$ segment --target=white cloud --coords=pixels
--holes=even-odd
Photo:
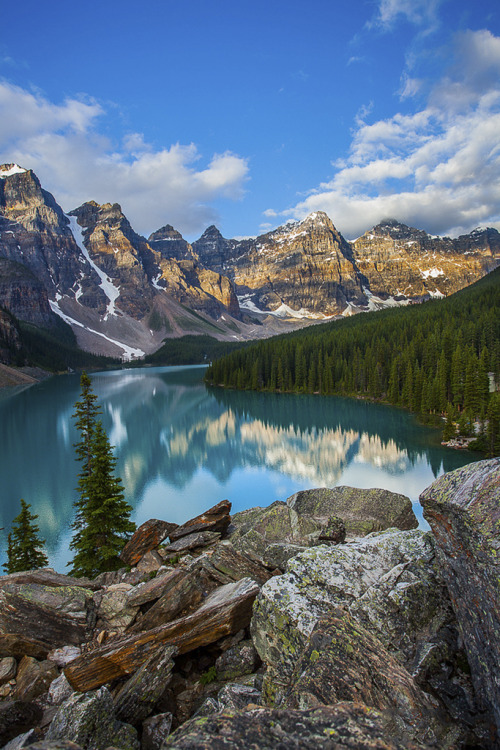
[[[378,14],[376,18],[376,23],[387,29],[393,28],[394,24],[402,19],[419,26],[433,26],[437,17],[437,11],[442,0],[379,0],[378,10]]]
[[[390,216],[433,233],[454,235],[484,224],[500,228],[500,46],[500,39],[485,30],[461,34],[455,38],[455,63],[447,76],[442,78],[432,90],[425,107],[411,114],[396,113],[393,117],[368,124],[365,120],[366,113],[358,117],[348,158],[333,164],[338,169],[332,180],[321,185],[283,215],[301,218],[315,210],[325,210],[347,237],[355,237],[383,219]]]
[[[178,143],[155,151],[139,132],[127,135],[119,148],[98,132],[98,120],[107,114],[97,102],[69,99],[57,105],[40,95],[0,81],[0,163],[14,161],[34,170],[45,188],[51,191],[65,210],[71,210],[87,200],[93,199],[100,203],[118,201],[136,231],[146,235],[169,222],[184,234],[195,234],[218,219],[212,204],[220,198],[241,199],[248,172],[247,160],[229,152],[213,155],[208,164],[204,163],[194,144],[183,145]]]

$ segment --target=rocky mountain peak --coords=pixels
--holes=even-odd
[[[11,176],[15,174],[20,174],[29,171],[15,163],[4,164],[0,165],[0,179]]]
[[[160,253],[163,258],[181,260],[187,259],[192,260],[197,259],[192,247],[172,225],[168,224],[149,235],[148,241],[152,248]]]

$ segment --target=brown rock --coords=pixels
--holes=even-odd
[[[156,550],[150,550],[141,558],[137,564],[137,570],[138,570],[144,573],[149,573],[156,572],[163,564],[163,560]]]
[[[203,547],[209,546],[215,544],[220,538],[221,534],[216,532],[208,531],[201,531],[199,532],[191,533],[181,537],[164,548],[164,552],[167,556],[171,554],[188,551]]]
[[[59,672],[56,665],[52,662],[46,660],[41,662],[29,656],[24,656],[19,665],[16,680],[16,687],[13,694],[14,699],[29,702],[48,691],[51,682],[59,676]]]
[[[12,656],[18,659],[26,655],[39,659],[45,659],[51,647],[46,643],[26,636],[14,634],[0,634],[0,657]]]
[[[15,678],[17,670],[17,665],[16,660],[12,657],[5,657],[0,660],[0,686],[12,679]]]
[[[177,526],[177,524],[155,519],[150,519],[144,523],[139,527],[125,546],[120,555],[120,557],[126,565],[135,566],[143,556],[150,550],[157,548],[163,541]]]
[[[182,613],[189,612],[203,600],[204,592],[201,586],[198,571],[195,572],[181,568],[173,570],[167,584],[163,587],[164,592],[160,599],[140,617],[134,625],[130,628],[130,632],[140,632],[151,629],[173,620]]]
[[[90,622],[91,613],[92,591],[81,587],[56,587],[32,583],[21,584],[4,582],[3,587],[0,591],[0,654],[2,650],[1,635],[21,637],[22,641],[36,641],[46,652],[59,646],[79,644],[85,640]],[[12,652],[8,655],[17,655]],[[28,640],[25,634],[29,634]]]
[[[210,559],[213,566],[233,580],[239,580],[244,577],[248,577],[262,585],[272,576],[266,568],[250,558],[242,552],[235,549],[230,541],[225,541],[218,544]]]
[[[122,639],[80,657],[67,666],[65,670],[66,677],[75,690],[89,690],[104,684],[117,677],[128,675],[135,671],[161,645],[174,645],[178,647],[181,654],[216,641],[220,638],[236,632],[249,624],[253,602],[258,592],[258,586],[250,579],[244,579],[236,583],[223,586],[212,593],[198,610],[192,614],[138,635]]]
[[[202,514],[188,521],[184,524],[178,527],[169,534],[170,541],[173,542],[180,538],[199,531],[210,531],[224,533],[229,525],[230,521],[230,517],[231,503],[227,500],[223,500]]]
[[[0,577],[0,589],[7,588],[11,589],[12,584],[38,584],[43,586],[56,587],[78,587],[91,590],[97,590],[102,587],[97,581],[86,578],[77,578],[61,574],[56,572],[50,568],[44,568],[30,571],[15,573]]]

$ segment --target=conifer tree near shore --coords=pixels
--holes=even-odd
[[[21,499],[21,511],[13,522],[12,530],[8,535],[7,563],[3,566],[8,574],[41,568],[49,564],[46,554],[41,550],[45,542],[38,537],[39,527],[34,523],[39,517],[29,511],[31,505]]]
[[[118,555],[130,535],[135,529],[135,524],[130,521],[131,506],[125,502],[120,478],[114,475],[116,460],[101,421],[97,419],[100,410],[97,404],[97,396],[93,393],[88,375],[83,371],[81,378],[81,399],[76,402],[74,416],[81,439],[75,446],[76,456],[82,465],[78,480],[79,499],[75,502],[76,515],[72,526],[76,533],[70,543],[70,548],[75,551],[74,559],[68,564],[72,566],[71,575],[93,577],[103,572],[117,569],[123,565]]]

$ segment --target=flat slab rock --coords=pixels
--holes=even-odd
[[[224,533],[228,527],[230,522],[230,517],[231,503],[227,500],[223,500],[208,510],[183,524],[169,533],[170,543],[174,542],[182,537],[198,532],[207,531]]]
[[[176,524],[156,519],[150,519],[141,525],[132,536],[123,549],[120,555],[121,560],[127,565],[135,566],[147,552],[158,547],[177,526]]]
[[[385,721],[382,714],[366,706],[342,703],[334,707],[322,707],[303,711],[297,710],[272,710],[260,708],[231,714],[223,714],[210,717],[190,720],[168,737],[163,747],[172,750],[245,750],[256,748],[261,750],[332,750],[347,748],[354,750],[416,750],[417,746],[409,742],[403,744],[393,739],[385,728]]]
[[[434,533],[438,558],[458,621],[471,670],[472,679],[481,708],[489,710],[494,718],[498,737],[500,735],[500,617],[500,458],[472,463],[442,476],[423,492],[420,498],[424,509],[424,515]]]
[[[203,604],[192,614],[140,634],[119,640],[81,656],[70,663],[65,670],[66,677],[75,690],[83,691],[92,689],[105,684],[116,678],[131,674],[143,664],[160,645],[170,645],[177,646],[181,654],[216,641],[225,636],[233,634],[248,626],[251,616],[252,606],[259,589],[258,585],[249,578],[222,586],[209,595]]]

